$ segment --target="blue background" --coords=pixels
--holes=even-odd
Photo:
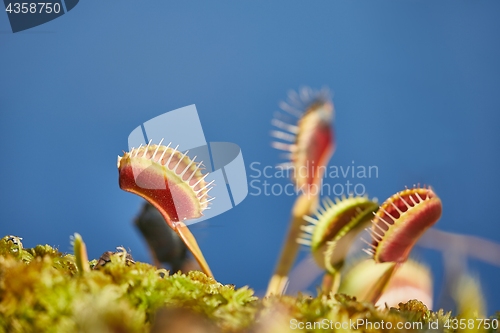
[[[326,84],[335,93],[337,149],[330,165],[377,165],[380,177],[362,180],[369,194],[382,200],[404,188],[418,182],[432,185],[443,201],[444,211],[438,229],[486,237],[500,243],[498,214],[500,89],[500,1],[310,1],[184,2],[106,1],[81,1],[71,12],[41,26],[13,35],[6,14],[0,13],[0,120],[1,159],[0,186],[0,235],[13,234],[24,237],[25,247],[45,242],[70,252],[69,236],[75,232],[81,233],[93,258],[120,245],[130,248],[136,260],[150,260],[144,244],[131,223],[139,208],[142,199],[119,189],[115,157],[127,148],[127,135],[138,125],[162,113],[195,103],[208,141],[229,141],[240,145],[247,166],[256,161],[269,166],[282,161],[270,146],[270,119],[288,90],[306,85],[318,88]],[[250,286],[262,294],[273,269],[285,232],[294,196],[248,196],[244,202],[225,214],[191,227],[217,279],[224,283]],[[470,260],[471,271],[480,276],[488,302],[488,313],[500,309],[500,268]],[[429,263],[436,275],[436,289],[442,288],[442,262],[440,252],[416,249],[419,257]],[[287,180],[271,180],[286,185]]]

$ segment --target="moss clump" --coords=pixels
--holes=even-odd
[[[95,260],[90,262],[91,271],[79,272],[73,255],[62,253],[47,245],[24,249],[19,238],[7,236],[0,240],[0,332],[166,332],[183,327],[186,332],[258,332],[321,331],[318,327],[310,329],[293,329],[293,324],[331,321],[344,322],[361,319],[373,322],[392,322],[394,327],[399,322],[422,322],[424,329],[429,321],[446,321],[450,315],[442,312],[430,312],[422,303],[415,301],[400,305],[399,309],[377,309],[369,303],[362,303],[344,295],[311,297],[271,297],[260,300],[253,295],[253,291],[246,287],[236,289],[230,285],[223,285],[197,271],[169,276],[165,270],[158,269],[148,264],[132,261],[125,251],[109,254],[104,265]],[[360,332],[380,332],[366,327],[358,327]],[[397,332],[395,328],[385,332]]]

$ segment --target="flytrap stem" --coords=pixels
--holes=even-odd
[[[378,280],[368,291],[366,295],[359,300],[367,301],[373,303],[371,304],[376,304],[377,302],[388,285],[391,279],[395,274],[397,270],[402,265],[399,263],[393,263],[387,270]]]
[[[191,159],[187,156],[187,150],[184,154],[177,150],[178,146],[172,149],[170,143],[166,146],[162,146],[163,138],[158,145],[151,145],[151,140],[146,147],[133,148],[129,153],[124,153],[123,157],[118,157],[119,184],[121,189],[138,195],[145,199],[157,209],[163,217],[168,226],[178,234],[198,262],[203,272],[209,276],[214,277],[193,235],[182,221],[201,217],[204,210],[208,208],[209,202],[215,198],[208,199],[213,181],[208,183],[204,181],[208,174],[201,174],[202,163],[194,163],[196,156]]]
[[[182,222],[176,222],[176,227],[175,231],[184,242],[186,246],[191,252],[198,263],[203,272],[208,276],[213,277],[213,275],[196,241],[196,240],[186,225]]]
[[[302,216],[312,213],[310,212],[316,208],[318,200],[317,196],[313,196],[309,193],[302,193],[296,200],[292,210],[292,216],[290,225],[286,239],[273,275],[269,283],[266,296],[273,294],[276,295],[281,295],[285,290],[288,283],[288,275],[295,261],[300,245],[297,241],[301,232],[301,226],[306,224]]]
[[[322,292],[326,294],[330,293],[330,292],[334,294],[338,291],[340,285],[341,279],[341,275],[340,271],[335,271],[334,273],[326,272],[323,278],[322,283]]]

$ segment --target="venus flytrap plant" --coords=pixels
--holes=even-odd
[[[272,142],[272,147],[287,152],[286,157],[290,161],[279,165],[285,169],[291,170],[291,178],[295,186],[301,193],[297,198],[292,209],[292,215],[287,235],[274,273],[268,285],[267,295],[276,294],[282,294],[286,288],[288,281],[288,275],[297,255],[299,245],[296,241],[304,224],[303,216],[313,212],[318,202],[324,169],[335,149],[334,133],[332,126],[334,110],[329,91],[326,89],[316,92],[304,87],[299,93],[292,91],[288,94],[289,100],[280,104],[281,109],[292,116],[298,118],[297,124],[293,125],[282,113],[277,113],[271,124],[278,129],[271,132],[272,136],[281,141]]]
[[[406,261],[414,245],[425,231],[437,222],[441,215],[442,209],[441,200],[430,187],[415,187],[411,189],[406,189],[392,196],[383,203],[375,214],[370,232],[371,237],[373,241],[365,251],[378,263],[383,263],[388,262],[392,264],[368,293],[362,299],[376,303],[379,298],[400,265]]]
[[[121,189],[141,196],[157,208],[170,228],[176,232],[192,253],[202,269],[207,275],[212,276],[211,271],[194,237],[183,221],[201,217],[204,210],[208,208],[209,201],[214,200],[208,194],[214,181],[207,183],[205,179],[208,173],[202,174],[202,163],[195,163],[196,157],[191,160],[187,155],[188,152],[182,153],[178,150],[178,146],[171,148],[171,144],[165,146],[161,145],[162,141],[157,145],[149,143],[144,147],[135,148],[118,158],[119,184]]]
[[[328,162],[335,149],[335,143],[332,123],[334,116],[334,109],[329,90],[325,88],[319,91],[314,91],[309,88],[302,88],[299,94],[292,90],[288,95],[288,102],[280,102],[280,108],[288,114],[298,118],[297,124],[293,125],[286,122],[287,118],[281,113],[276,113],[272,123],[277,129],[272,131],[271,136],[282,141],[271,142],[274,148],[288,152],[285,156],[290,161],[280,164],[282,168],[295,170],[291,175],[293,183],[300,189],[310,191],[311,187],[319,186],[322,180],[324,167]],[[305,174],[297,171],[306,170]]]
[[[371,236],[374,242],[368,252],[372,254],[376,262],[395,262],[400,263],[406,261],[411,250],[422,234],[435,223],[440,218],[442,211],[442,204],[439,198],[430,187],[426,188],[415,187],[413,188],[404,190],[394,195],[388,199],[380,207],[372,221]]]
[[[349,197],[335,198],[335,204],[330,198],[326,197],[323,201],[323,207],[319,205],[314,218],[307,215],[303,217],[309,224],[305,226],[300,226],[303,232],[297,240],[298,243],[311,246],[311,252],[314,258],[320,267],[326,270],[322,288],[325,293],[332,292],[336,292],[340,282],[340,271],[343,265],[348,251],[352,243],[356,237],[367,225],[378,206],[376,200],[371,200],[366,196],[354,196],[350,195]]]

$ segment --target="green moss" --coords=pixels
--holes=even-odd
[[[79,275],[74,255],[62,253],[47,245],[24,249],[20,240],[7,236],[0,240],[0,332],[149,332],[155,322],[155,331],[162,331],[157,320],[162,319],[162,325],[192,327],[198,319],[206,332],[265,332],[267,327],[274,332],[285,332],[290,330],[291,319],[299,323],[312,323],[325,321],[340,322],[363,320],[374,322],[392,322],[394,327],[399,322],[419,322],[440,321],[441,325],[450,317],[449,313],[429,311],[421,302],[413,301],[400,305],[399,309],[378,309],[367,303],[361,303],[345,295],[310,297],[301,296],[295,297],[287,296],[258,299],[248,287],[235,289],[233,285],[223,285],[197,271],[169,276],[165,270],[158,269],[146,263],[133,262],[123,250],[109,256],[109,261],[104,265],[98,265],[96,259],[89,263],[91,270]],[[158,309],[184,309],[190,314],[160,315]],[[366,327],[359,327],[361,332],[380,332]],[[307,331],[322,331],[317,327]]]

